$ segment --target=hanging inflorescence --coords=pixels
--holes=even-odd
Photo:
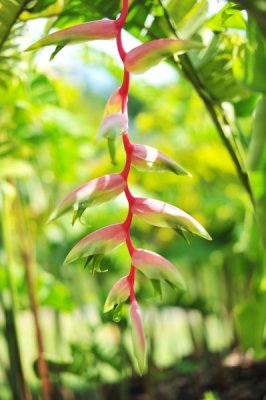
[[[107,201],[124,192],[128,203],[128,213],[124,222],[107,226],[89,234],[76,244],[66,257],[65,263],[70,263],[84,256],[94,269],[104,255],[125,242],[131,259],[131,263],[128,274],[117,281],[111,289],[105,303],[104,312],[110,311],[130,298],[130,317],[132,329],[133,350],[141,373],[145,367],[146,347],[141,311],[136,299],[134,290],[136,270],[140,271],[150,279],[155,280],[163,279],[183,290],[185,286],[182,277],[176,268],[166,259],[152,251],[135,248],[132,242],[130,230],[133,217],[138,216],[144,221],[155,226],[172,228],[183,237],[189,232],[200,236],[206,239],[210,239],[209,233],[193,218],[183,211],[167,203],[153,199],[136,197],[131,193],[128,183],[128,178],[132,164],[139,171],[171,171],[178,175],[190,175],[180,165],[156,149],[149,146],[134,144],[130,141],[128,133],[128,113],[127,108],[130,74],[144,72],[168,56],[201,47],[198,43],[169,38],[156,40],[140,45],[128,52],[124,50],[122,39],[122,30],[126,21],[128,10],[128,0],[124,0],[122,12],[117,20],[104,20],[85,23],[50,34],[30,47],[30,50],[49,45],[57,45],[52,57],[66,45],[70,43],[90,40],[115,38],[119,54],[124,66],[123,84],[110,96],[105,108],[103,121],[100,126],[98,136],[106,138],[112,160],[115,160],[115,141],[118,136],[122,136],[123,143],[126,159],[123,170],[119,173],[102,176],[86,183],[67,196],[58,206],[49,220],[53,220],[72,209],[74,211],[73,224],[80,217],[87,207],[91,207]]]

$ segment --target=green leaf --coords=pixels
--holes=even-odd
[[[154,291],[155,294],[158,295],[161,300],[162,300],[162,289],[161,282],[158,280],[154,279],[150,279],[150,281],[153,287]]]
[[[265,78],[266,60],[266,40],[255,20],[249,15],[248,20],[247,35],[248,39],[248,43],[239,47],[238,51],[235,56],[234,60],[233,69],[235,76],[242,84],[252,90],[260,92],[266,94],[266,82]]]
[[[237,79],[234,72],[235,64],[235,59],[234,57],[237,51],[242,47],[244,40],[241,36],[236,34],[222,33],[218,34],[216,33],[213,38],[211,44],[207,50],[194,57],[196,59],[195,63],[200,78],[204,83],[208,91],[212,98],[220,102],[227,101],[234,103],[249,97],[250,95],[250,91],[243,87]]]
[[[115,139],[111,138],[107,138],[108,148],[112,164],[115,165],[117,164],[116,155],[116,144]]]
[[[64,48],[67,43],[65,44],[63,44],[57,45],[55,49],[52,53],[49,59],[49,61],[52,61],[59,52]]]
[[[36,4],[32,7],[31,7],[29,11],[32,13],[39,13],[41,12],[50,6],[57,2],[57,0],[38,0]]]
[[[100,272],[100,273],[109,271],[108,270],[107,268],[103,266],[102,262],[104,255],[102,254],[95,254],[97,255],[92,255],[88,256],[87,260],[83,268],[85,269],[86,268],[89,266],[90,266],[90,271],[93,275],[96,272]]]
[[[208,1],[206,0],[202,0],[197,2],[196,3],[193,7],[187,14],[183,20],[177,25],[177,28],[178,36],[183,39],[187,39],[191,37],[192,35],[196,33],[203,24],[205,22],[208,10]]]
[[[175,230],[177,234],[178,234],[184,239],[187,244],[191,244],[190,243],[189,239],[186,234],[183,230],[179,228],[175,228],[174,230]]]
[[[115,305],[115,309],[113,313],[113,321],[117,323],[119,323],[120,322],[122,317],[123,317],[123,303],[121,303],[116,306]]]
[[[230,2],[224,6],[221,10],[208,20],[207,24],[206,25],[211,29],[214,31],[222,31],[226,29],[227,28],[236,29],[240,29],[245,30],[246,28],[246,22],[243,16],[242,12],[239,8],[239,6],[233,5],[234,4]]]
[[[0,49],[6,41],[13,26],[17,21],[20,14],[24,9],[29,2],[29,0],[0,0]]]
[[[175,23],[178,27],[178,24],[182,22],[185,17],[197,2],[197,0],[188,0],[184,1],[176,0],[170,0],[169,2],[168,0],[166,7],[168,12],[171,17],[171,18]]]
[[[237,332],[240,339],[242,345],[245,350],[254,349],[256,356],[265,356],[265,347],[263,342],[264,338],[264,332],[266,320],[266,315],[265,311],[266,307],[266,293],[264,292],[259,295],[251,298],[245,301],[237,306],[234,311],[234,315],[235,319]]]
[[[0,159],[0,180],[2,177],[2,179],[7,177],[22,178],[28,178],[28,177],[33,175],[35,173],[34,172],[31,165],[26,161],[20,160],[21,159],[6,158],[2,158],[4,159]]]
[[[262,96],[258,103],[256,108],[256,112],[253,125],[252,137],[248,155],[248,159],[247,161],[248,165],[251,170],[257,170],[259,169],[265,172],[266,164],[266,129],[265,125],[266,107],[266,96]]]

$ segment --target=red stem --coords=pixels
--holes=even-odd
[[[121,28],[118,32],[116,39],[117,45],[117,47],[121,60],[124,62],[126,54],[126,52],[123,46],[122,39],[122,32]]]
[[[134,289],[135,276],[136,272],[136,269],[132,264],[130,270],[128,277],[128,279],[130,290],[130,301],[131,303],[136,300]]]
[[[121,29],[122,29],[126,21],[127,16],[128,12],[128,0],[123,0],[123,4],[121,13],[119,17],[116,21],[116,25]]]
[[[122,86],[120,87],[119,92],[121,96],[122,100],[122,112],[123,114],[127,114],[127,105],[129,86],[130,80],[130,76],[129,72],[125,69],[124,70],[124,74]]]
[[[134,204],[135,200],[134,196],[131,193],[128,186],[128,176],[130,171],[131,163],[131,155],[133,146],[129,139],[128,133],[127,132],[123,134],[123,142],[124,148],[126,155],[126,161],[123,169],[120,175],[125,179],[126,183],[126,187],[124,191],[128,202],[128,214],[123,224],[125,229],[127,233],[126,238],[126,244],[131,257],[135,249],[132,243],[130,233],[130,229],[132,221],[133,215],[132,208]],[[123,6],[122,11],[118,19],[116,20],[116,24],[118,28],[118,33],[116,39],[117,46],[118,52],[124,65],[125,59],[127,54],[124,48],[122,41],[122,29],[125,23],[127,17],[128,9],[128,0],[123,0]],[[130,73],[124,68],[123,82],[119,90],[120,95],[122,100],[122,113],[127,115],[127,107],[128,95],[130,79]],[[128,279],[130,290],[130,300],[131,302],[135,300],[134,286],[136,269],[132,264],[128,275]]]

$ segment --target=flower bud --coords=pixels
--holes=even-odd
[[[132,163],[135,167],[137,169],[141,171],[169,171],[173,172],[178,175],[185,175],[192,176],[186,170],[173,160],[158,150],[152,147],[144,145],[138,144],[134,144],[132,152]]]
[[[145,366],[146,354],[146,344],[143,325],[142,319],[141,310],[135,299],[130,306],[130,318],[132,330],[133,353],[136,359],[139,370],[142,375]]]
[[[99,139],[103,137],[107,138],[108,139],[113,139],[120,135],[121,135],[128,130],[128,119],[126,115],[118,113],[112,113],[114,114],[107,115],[102,122],[99,128],[99,131],[97,137]]]
[[[105,302],[104,308],[104,312],[107,312],[113,309],[115,306],[120,304],[126,301],[130,294],[130,289],[128,280],[128,276],[125,276],[120,279],[114,284],[109,293]]]
[[[122,104],[122,99],[120,94],[119,89],[116,89],[111,95],[108,100],[105,106],[104,113],[104,118],[108,115],[115,113],[119,113],[121,112]]]

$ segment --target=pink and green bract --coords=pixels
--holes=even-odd
[[[152,225],[171,228],[184,237],[188,232],[210,240],[210,236],[207,232],[195,219],[185,212],[174,206],[155,199],[137,198],[132,193],[128,184],[128,178],[132,164],[139,171],[169,171],[179,175],[190,175],[183,167],[156,149],[149,146],[134,144],[130,141],[128,130],[128,112],[127,107],[130,78],[130,73],[142,73],[157,64],[166,57],[202,47],[200,43],[171,38],[154,40],[138,46],[127,53],[124,48],[122,38],[122,32],[128,13],[128,0],[123,0],[123,9],[117,20],[104,20],[89,22],[52,33],[31,46],[29,50],[50,45],[57,45],[54,55],[65,45],[82,41],[102,39],[116,39],[117,49],[124,67],[124,73],[122,85],[108,99],[104,112],[104,119],[99,128],[98,137],[107,139],[112,160],[115,164],[115,141],[121,136],[126,157],[125,165],[120,173],[112,174],[96,178],[84,184],[71,193],[60,203],[51,216],[50,221],[73,209],[74,213],[73,223],[79,218],[87,207],[92,207],[107,201],[124,192],[128,205],[128,214],[122,223],[107,226],[90,233],[76,244],[67,256],[65,262],[70,263],[85,256],[94,265],[93,270],[97,267],[102,256],[125,243],[131,258],[131,263],[128,274],[117,281],[111,289],[105,303],[104,311],[108,312],[130,299],[130,318],[132,333],[133,351],[140,374],[144,371],[146,362],[146,346],[142,315],[135,294],[135,287],[136,271],[140,271],[148,278],[154,280],[166,280],[180,290],[185,290],[185,284],[179,271],[167,260],[158,254],[147,250],[135,248],[131,236],[131,226],[134,215]]]

